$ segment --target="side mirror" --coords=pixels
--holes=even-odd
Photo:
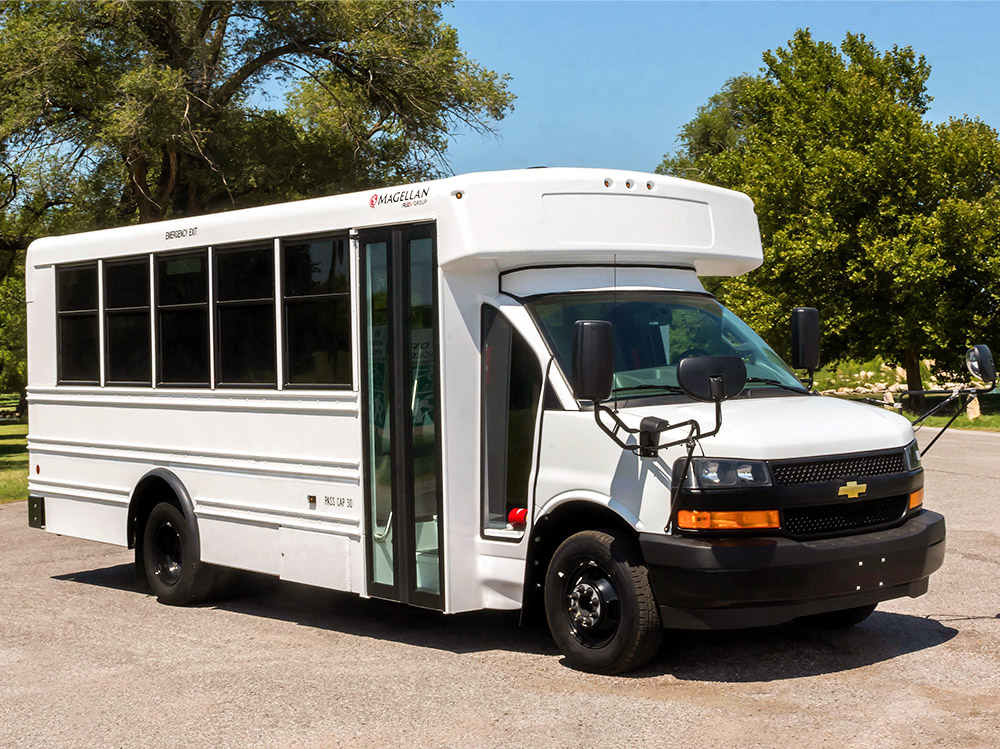
[[[571,364],[572,363],[571,379],[576,399],[599,403],[609,399],[613,385],[614,357],[614,331],[610,322],[598,320],[583,320],[575,322]]]
[[[996,381],[997,376],[994,361],[990,350],[987,345],[976,345],[969,349],[966,355],[966,365],[972,375],[979,378],[987,383],[992,383]]]
[[[819,368],[820,358],[820,335],[818,310],[814,308],[793,308],[791,319],[791,364],[793,369],[801,369],[813,372]]]
[[[677,367],[677,375],[678,383],[682,390],[694,400],[720,403],[741,394],[746,384],[747,375],[744,361],[738,357],[698,356],[682,358]]]

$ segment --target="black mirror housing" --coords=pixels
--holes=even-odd
[[[613,387],[614,359],[614,331],[611,323],[603,320],[583,320],[575,322],[571,364],[572,368],[571,377],[574,394],[577,399],[597,403],[603,402],[609,398]]]
[[[791,364],[793,369],[801,369],[813,372],[819,368],[820,358],[820,333],[818,309],[801,307],[792,309],[791,322]]]
[[[966,364],[971,374],[987,383],[991,383],[995,382],[997,377],[995,365],[991,352],[988,346],[980,344],[976,345],[969,349],[966,355]]]
[[[745,364],[739,357],[699,356],[681,359],[677,367],[677,377],[679,386],[690,397],[699,401],[719,403],[739,395],[745,387],[747,376]]]

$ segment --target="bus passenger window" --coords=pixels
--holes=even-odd
[[[283,244],[284,321],[286,367],[284,377],[287,384],[348,386],[352,385],[349,251],[347,236],[300,240],[286,240]]]
[[[151,385],[151,355],[149,259],[144,256],[137,259],[104,263],[105,341],[105,383],[111,385]]]
[[[157,278],[158,382],[166,386],[202,386],[210,384],[209,371],[209,338],[207,252],[203,250],[193,253],[161,256],[157,258]]]
[[[526,342],[494,308],[484,305],[482,312],[482,418],[483,525],[484,529],[508,529],[508,515],[511,510],[528,507],[530,473],[532,464],[535,426],[543,377],[537,358]]]
[[[83,384],[99,384],[100,378],[97,262],[86,265],[57,269],[58,367],[58,381],[62,383]]]
[[[215,269],[216,305],[216,358],[217,382],[218,386],[249,385],[276,386],[275,319],[274,296],[274,257],[273,246],[221,250],[216,251]]]

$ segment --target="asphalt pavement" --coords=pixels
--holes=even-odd
[[[1000,746],[1000,434],[949,431],[926,457],[926,506],[946,514],[949,548],[944,567],[932,577],[928,595],[888,602],[856,629],[833,633],[805,631],[793,625],[733,632],[670,632],[656,662],[638,673],[616,677],[592,676],[567,668],[544,629],[521,629],[513,612],[482,612],[451,617],[303,586],[250,578],[231,598],[192,608],[165,607],[132,582],[131,551],[27,529],[25,503],[0,506],[0,746],[173,747],[343,746],[708,747],[779,747]]]

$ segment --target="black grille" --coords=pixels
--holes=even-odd
[[[776,485],[785,486],[825,482],[848,478],[854,478],[885,475],[905,472],[903,451],[895,453],[876,455],[848,456],[807,462],[788,463],[771,465]]]
[[[789,535],[800,536],[826,534],[881,525],[900,519],[908,507],[908,494],[839,504],[791,508],[784,510],[784,529]]]

